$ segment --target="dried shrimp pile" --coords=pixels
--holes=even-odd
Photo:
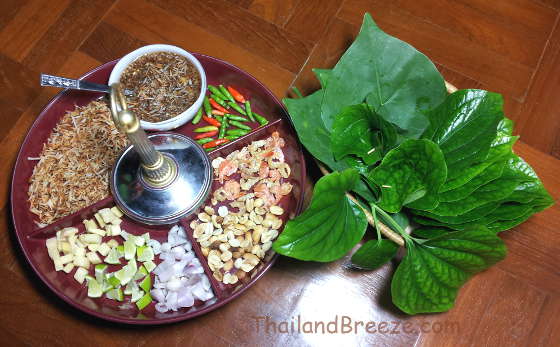
[[[31,211],[39,216],[40,224],[49,224],[60,218],[75,212],[104,198],[109,195],[109,175],[111,167],[122,149],[127,145],[126,137],[118,132],[114,125],[107,105],[103,102],[93,101],[87,105],[66,113],[55,127],[43,148],[38,158],[29,158],[29,160],[38,160],[31,177],[28,193]]]

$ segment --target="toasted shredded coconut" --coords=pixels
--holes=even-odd
[[[66,113],[53,130],[48,140],[44,145],[30,179],[30,184],[28,192],[31,212],[37,214],[41,224],[49,224],[58,219],[75,212],[104,198],[109,195],[109,175],[111,167],[122,149],[127,145],[126,137],[115,128],[107,105],[99,101],[93,101],[87,105]]]

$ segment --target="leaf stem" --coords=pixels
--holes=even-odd
[[[299,89],[295,86],[293,86],[292,89],[293,91],[296,95],[297,96],[300,98],[303,98],[303,96]]]
[[[405,246],[405,241],[403,237],[394,231],[379,220],[376,223],[375,219],[372,214],[369,210],[361,206],[360,202],[352,195],[350,193],[346,193],[346,196],[358,206],[364,213],[370,225],[375,228],[378,227],[382,234],[392,241],[401,246]],[[321,163],[316,160],[318,166],[323,175],[327,175],[330,173]]]

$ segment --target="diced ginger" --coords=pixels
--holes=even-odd
[[[47,249],[53,249],[57,250],[57,241],[56,237],[54,237],[46,240],[46,245]]]
[[[73,269],[76,266],[72,263],[69,263],[64,266],[63,271],[66,273],[70,273]]]
[[[95,213],[94,216],[95,219],[98,223],[101,228],[104,228],[105,227],[105,223],[103,219],[99,213]]]
[[[53,260],[53,261],[55,269],[55,271],[61,271],[63,269],[64,265],[60,260],[60,258],[56,259]]]
[[[74,257],[72,254],[69,254],[59,257],[59,261],[60,261],[62,265],[69,263],[73,261]]]
[[[89,220],[85,219],[87,220],[83,220],[83,223],[85,227],[86,231],[91,232],[92,229],[96,229],[98,228],[97,224],[94,219]]]
[[[112,219],[110,223],[113,225],[120,225],[122,223],[122,219],[121,219],[117,217],[116,217]]]
[[[90,264],[90,262],[86,256],[75,256],[73,260],[73,264],[80,267],[87,268],[85,269],[89,268]]]
[[[116,206],[115,206],[111,208],[111,212],[117,217],[119,217],[119,218],[123,216],[123,214],[120,209]]]
[[[111,248],[112,247],[109,247],[107,243],[104,243],[100,244],[97,250],[101,255],[105,257],[109,252]]]
[[[99,264],[102,262],[101,258],[97,255],[98,254],[94,252],[90,252],[86,254],[86,256],[90,263],[96,265],[94,264]]]
[[[74,235],[78,233],[78,229],[74,227],[69,227],[62,229],[62,236],[63,238],[67,238],[71,235]]]
[[[62,242],[61,245],[61,251],[65,254],[70,254],[72,252],[72,248],[69,242]]]
[[[99,244],[88,244],[87,247],[88,250],[94,252],[98,250],[99,246]]]
[[[117,240],[113,239],[112,239],[108,241],[107,244],[110,248],[114,248],[118,246],[119,244]]]
[[[106,224],[111,222],[113,219],[117,218],[109,208],[105,208],[98,211],[98,212],[101,216],[103,220]]]
[[[106,231],[101,229],[95,228],[91,229],[90,228],[89,232],[95,234],[102,236],[102,237],[106,235]]]
[[[83,284],[84,280],[88,273],[88,270],[82,267],[79,267],[76,271],[74,275],[74,278],[78,283]]]
[[[116,236],[121,235],[121,230],[120,225],[107,225],[107,235]]]
[[[85,247],[76,247],[74,250],[74,256],[85,256],[86,252]]]
[[[79,240],[85,244],[89,244],[93,243],[96,244],[100,244],[102,239],[100,235],[94,234],[81,234],[83,235],[79,235]]]

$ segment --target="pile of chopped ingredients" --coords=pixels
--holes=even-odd
[[[103,297],[123,303],[129,295],[130,302],[135,304],[141,311],[153,301],[152,294],[157,301],[156,310],[163,312],[193,305],[195,299],[205,301],[214,297],[208,279],[204,274],[201,264],[195,257],[183,229],[175,226],[170,230],[167,243],[161,244],[156,240],[151,239],[148,232],[138,236],[128,233],[120,228],[122,212],[116,207],[102,209],[94,215],[95,219],[83,220],[86,233],[78,234],[79,229],[74,227],[65,228],[57,232],[55,237],[46,240],[47,251],[54,264],[55,270],[70,273],[76,268],[73,277],[80,284],[87,283],[88,296],[94,298]],[[154,260],[158,253],[162,263],[156,267]],[[152,270],[156,276],[153,288],[151,274]],[[124,242],[120,242],[115,236],[120,236]],[[163,267],[169,265],[169,269],[162,270]],[[125,262],[121,263],[123,257]]]
[[[155,52],[141,56],[127,67],[121,76],[120,81],[123,88],[132,91],[133,95],[127,97],[127,104],[141,120],[157,123],[172,118],[187,110],[197,99],[200,94],[201,86],[201,79],[198,70],[186,57],[170,52]]]
[[[43,148],[38,158],[27,158],[31,160],[39,160],[31,175],[28,193],[31,211],[39,216],[40,225],[50,224],[57,219],[73,213],[106,197],[109,193],[109,177],[110,169],[120,152],[127,144],[127,138],[117,130],[113,123],[110,111],[105,103],[98,101],[93,101],[86,105],[66,113],[55,127]]]
[[[204,212],[198,213],[198,219],[191,222],[190,226],[193,230],[193,237],[199,242],[202,252],[207,258],[209,267],[215,279],[225,284],[234,284],[241,280],[260,263],[278,235],[283,222],[279,217],[284,214],[284,209],[278,205],[284,195],[289,195],[293,186],[287,181],[291,172],[290,166],[285,162],[283,152],[284,140],[280,138],[278,132],[274,132],[271,137],[264,140],[255,141],[240,150],[234,151],[225,158],[219,157],[212,162],[217,178],[224,185],[214,191],[211,201],[212,206],[218,205],[217,210],[211,206],[204,206]],[[240,179],[234,179],[239,174]]]
[[[176,311],[181,308],[190,307],[194,305],[195,300],[207,301],[214,297],[208,277],[204,274],[204,270],[200,262],[196,257],[191,244],[186,237],[185,230],[179,226],[173,226],[168,234],[168,238],[166,243],[161,244],[155,240],[150,241],[151,246],[162,261],[154,271],[155,277],[154,286],[151,292],[152,297],[158,302],[154,308],[159,312]]]
[[[224,144],[247,134],[256,127],[268,124],[269,122],[266,118],[252,111],[250,101],[245,98],[241,93],[231,86],[225,87],[222,84],[217,87],[208,84],[208,95],[205,96],[203,106],[193,118],[192,123],[197,125],[202,119],[209,125],[196,128],[194,131],[199,134],[194,137],[208,152]],[[234,115],[234,111],[238,113]]]

